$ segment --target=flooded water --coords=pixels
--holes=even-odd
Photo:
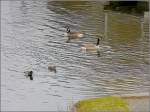
[[[150,86],[149,83],[149,50],[148,46],[149,42],[148,33],[148,25],[144,23],[144,36],[141,27],[141,18],[119,13],[107,12],[107,24],[106,21],[106,14],[103,10],[103,4],[100,2],[64,2],[66,1],[58,2],[52,2],[45,0],[38,1],[32,0],[28,1],[24,0],[21,1],[2,1],[1,13],[1,76],[2,110],[26,110],[34,111],[47,110],[51,111],[66,110],[76,102],[79,100],[86,98],[97,97],[105,95],[133,93],[144,92],[148,92]],[[107,34],[100,42],[100,56],[92,52],[82,52],[81,47],[82,44],[87,42],[95,44],[100,34]],[[84,33],[84,37],[79,40],[73,40],[69,43],[66,43],[67,37],[63,36],[66,30],[65,25],[70,26],[71,31],[78,31]],[[25,77],[23,72],[28,70],[33,70],[33,81],[32,81]],[[55,73],[48,71],[48,65],[56,65],[57,72]]]

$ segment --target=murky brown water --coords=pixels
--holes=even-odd
[[[148,42],[149,44],[148,36],[141,37],[141,18],[136,17],[123,14],[119,14],[108,12],[107,33],[107,37],[103,38],[101,42],[100,56],[89,52],[85,53],[81,51],[81,44],[87,42],[96,43],[96,39],[99,34],[103,34],[105,31],[105,15],[102,3],[98,2],[50,2],[46,0],[38,1],[31,1],[2,1],[1,32],[1,62],[2,60],[1,69],[1,79],[2,83],[1,87],[2,93],[2,109],[5,110],[47,110],[67,110],[68,107],[77,101],[84,98],[98,97],[104,95],[119,94],[141,92],[147,92],[149,89],[149,71],[148,69],[149,65],[148,61],[149,53]],[[86,36],[80,40],[76,41],[75,40],[70,43],[65,43],[67,39],[64,35],[66,25],[69,25],[73,31],[82,31]],[[34,73],[34,80],[31,81],[25,77],[23,72],[28,69],[32,69]],[[48,64],[53,64],[57,66],[57,73],[48,72]],[[148,25],[144,25],[144,30],[148,32]]]

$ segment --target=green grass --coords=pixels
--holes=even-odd
[[[75,105],[76,109],[76,112],[129,112],[129,108],[128,105],[122,98],[118,97],[110,96],[106,96],[108,97],[103,97],[99,98],[89,99],[80,101]]]

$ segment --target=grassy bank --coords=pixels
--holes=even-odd
[[[120,97],[112,96],[107,96],[105,97],[99,98],[89,99],[81,101],[80,101],[75,105],[76,111],[77,112],[129,112],[129,108],[127,102]]]
[[[106,96],[98,98],[88,99],[82,100],[76,103],[74,107],[75,108],[74,111],[77,112],[148,112],[150,111],[149,108],[149,100],[150,98],[149,93],[140,93],[136,94],[129,94],[110,96]]]

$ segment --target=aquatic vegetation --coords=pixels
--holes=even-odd
[[[76,111],[77,112],[130,112],[129,109],[128,105],[126,101],[119,97],[113,96],[107,96],[105,97],[97,98],[84,100],[80,101],[75,105]]]
[[[120,11],[124,13],[139,14],[143,14],[144,11],[148,11],[149,9],[149,7],[148,3],[149,5],[148,1],[111,1],[110,0],[109,5],[105,5],[104,8],[106,10]]]

